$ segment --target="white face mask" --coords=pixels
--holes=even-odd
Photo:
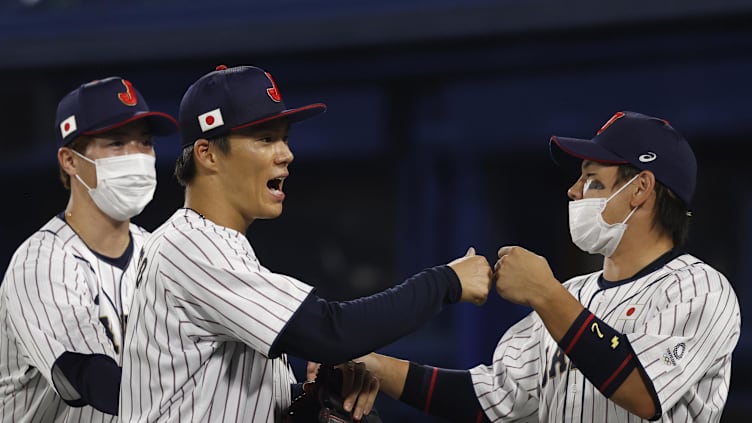
[[[625,219],[620,223],[608,224],[603,220],[602,213],[608,202],[634,181],[640,175],[636,175],[633,178],[608,198],[597,198],[576,200],[569,202],[569,223],[570,233],[573,243],[582,250],[592,254],[600,254],[609,258],[614,252],[619,244],[627,226],[626,222],[637,209],[632,209]]]
[[[125,221],[140,213],[151,200],[156,188],[156,180],[155,157],[142,153],[116,156],[92,160],[73,150],[76,154],[85,160],[95,165],[97,178],[97,188],[90,188],[76,173],[75,177],[88,189],[89,195],[100,210],[115,220],[120,221]]]

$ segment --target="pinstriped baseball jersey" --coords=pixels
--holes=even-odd
[[[576,277],[565,283],[569,291],[586,307],[607,324],[627,336],[641,364],[652,381],[663,413],[659,422],[719,422],[728,393],[731,367],[731,355],[740,335],[740,311],[736,295],[724,275],[691,255],[684,254],[670,261],[657,270],[634,280],[611,284],[598,280],[602,272]],[[577,370],[551,337],[537,314],[532,313],[507,331],[498,344],[491,366],[479,366],[471,370],[475,391],[490,421],[530,416],[528,421],[565,422],[643,421],[607,399]]]
[[[215,224],[189,209],[180,209],[147,240],[139,266],[141,271],[126,335],[120,402],[120,417],[127,422],[277,422],[291,402],[290,385],[295,379],[285,355],[270,359],[269,353],[272,343],[312,288],[290,277],[270,272],[260,264],[245,234]]]
[[[81,398],[53,364],[64,351],[88,354],[106,354],[120,363],[119,353],[122,349],[123,323],[127,316],[136,275],[136,262],[137,254],[133,253],[129,263],[124,270],[90,250],[72,229],[59,217],[54,217],[20,246],[14,254],[0,288],[0,422],[102,422],[117,421],[116,417],[101,412],[89,406],[71,408],[61,399],[74,400]],[[132,223],[130,229],[134,252],[139,250],[147,232]]]

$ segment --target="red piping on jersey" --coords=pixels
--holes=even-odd
[[[476,419],[476,423],[480,423],[482,421],[483,415],[483,411],[481,410],[482,411],[478,411],[477,417]]]
[[[630,353],[616,370],[601,386],[599,389],[599,391],[603,392],[614,379],[618,376],[628,363],[632,360],[634,354]]]
[[[567,347],[564,352],[568,355],[571,351],[583,333],[590,322],[594,319],[594,316],[591,312],[590,314],[583,324],[581,326],[576,334],[571,341]]]
[[[430,405],[433,393],[434,390],[438,372],[438,368],[434,367],[432,373],[431,381],[429,387],[428,391],[424,410],[426,414],[428,414],[430,409]]]

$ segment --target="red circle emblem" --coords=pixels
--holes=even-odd
[[[635,311],[635,307],[632,307],[628,309],[626,313],[627,316],[631,316]]]

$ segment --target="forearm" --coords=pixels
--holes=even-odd
[[[402,394],[409,369],[409,361],[399,359],[375,353],[371,353],[356,360],[365,363],[368,370],[371,371],[380,383],[380,391],[395,399],[399,399]]]
[[[447,266],[438,266],[419,273],[400,285],[370,296],[343,302],[329,302],[312,294],[301,304],[286,326],[280,333],[271,349],[271,357],[284,352],[319,363],[337,364],[368,353],[388,344],[413,331],[441,310],[444,304],[458,302],[461,292],[461,286],[456,274]]]
[[[657,398],[654,399],[645,381],[642,377],[639,369],[634,369],[630,374],[625,381],[616,391],[610,399],[622,407],[639,416],[645,419],[651,419],[660,414],[657,408]]]
[[[468,370],[443,369],[410,362],[402,392],[398,400],[420,410],[429,415],[440,417],[452,422],[488,422],[474,389],[472,378]]]
[[[357,360],[365,363],[367,368],[380,382],[380,390],[388,395],[429,415],[441,417],[453,422],[488,422],[475,392],[469,371],[462,370],[442,369],[418,364],[374,353],[372,353]]]
[[[536,297],[530,304],[543,322],[553,339],[557,342],[565,335],[572,325],[577,317],[585,307],[562,285],[557,283],[543,295]]]

